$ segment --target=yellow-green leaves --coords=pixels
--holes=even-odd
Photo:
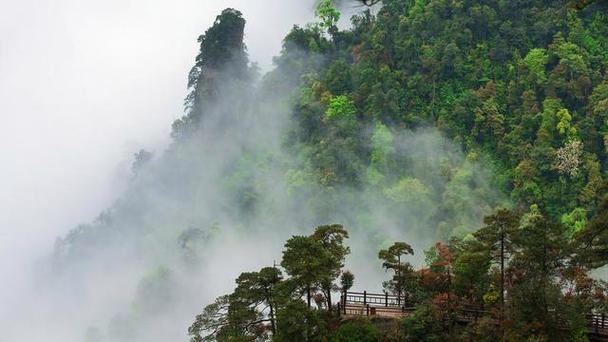
[[[537,83],[541,83],[546,81],[545,66],[548,61],[548,55],[545,49],[539,48],[535,48],[530,50],[524,59],[524,62],[528,68],[529,71],[536,77]]]
[[[367,172],[367,179],[372,184],[377,184],[381,182],[384,177],[384,173],[387,167],[387,163],[391,156],[395,151],[393,144],[394,138],[392,133],[388,127],[378,121],[375,126],[374,131],[371,137],[371,143],[372,147],[371,156],[371,162]]]
[[[577,136],[577,132],[576,128],[572,126],[572,116],[566,108],[561,108],[556,114],[558,122],[557,127],[556,127],[560,135],[567,137],[567,141],[575,140]]]
[[[384,190],[384,195],[396,202],[405,203],[412,203],[424,201],[426,199],[427,201],[430,194],[429,189],[418,179],[409,177],[405,177],[392,187]]]
[[[340,18],[340,13],[333,4],[331,0],[320,0],[315,11],[316,17],[320,19],[320,27],[326,30],[328,30],[336,25]]]
[[[568,231],[570,237],[574,236],[577,232],[581,231],[587,224],[587,210],[583,208],[575,208],[572,212],[561,215],[561,222],[565,227]]]
[[[330,98],[328,107],[325,113],[325,118],[328,120],[332,120],[344,118],[351,118],[355,117],[356,113],[356,108],[352,101],[346,96],[341,95],[339,96],[335,96]]]

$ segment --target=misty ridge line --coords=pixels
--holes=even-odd
[[[411,130],[388,127],[380,123],[368,124],[351,135],[347,134],[354,122],[341,119],[328,129],[335,129],[336,142],[361,144],[362,155],[337,154],[336,162],[358,174],[363,181],[354,185],[327,182],[319,179],[313,162],[326,158],[298,138],[302,118],[294,110],[304,97],[311,96],[310,89],[319,75],[314,72],[325,65],[329,58],[286,40],[282,55],[276,58],[277,67],[259,80],[249,63],[242,40],[244,24],[235,10],[228,10],[201,39],[201,52],[189,77],[190,93],[186,99],[187,114],[173,125],[173,144],[158,157],[140,151],[134,166],[134,176],[128,188],[118,201],[91,223],[81,225],[57,241],[54,253],[41,280],[49,285],[41,296],[50,308],[69,317],[65,341],[76,340],[84,335],[90,340],[108,338],[113,341],[161,341],[186,335],[184,329],[205,303],[233,286],[233,280],[240,271],[270,264],[278,257],[284,240],[294,234],[307,234],[314,226],[325,223],[342,223],[350,230],[353,252],[346,265],[356,273],[382,276],[379,268],[366,261],[388,242],[395,239],[411,241],[418,249],[431,241],[451,235],[455,225],[457,234],[465,234],[480,226],[481,220],[504,197],[490,188],[489,172],[484,165],[482,156],[466,155],[434,128]],[[227,44],[206,44],[210,35]],[[377,277],[357,280],[362,284],[375,283]],[[79,307],[96,308],[91,313],[76,312]],[[319,34],[318,44],[325,44],[326,39]],[[443,211],[441,220],[436,219],[439,211]],[[457,205],[458,210],[444,208]]]

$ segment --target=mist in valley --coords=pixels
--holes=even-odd
[[[272,65],[272,56],[297,53],[321,65],[324,59],[303,51],[281,49],[281,41],[293,25],[314,21],[314,1],[285,2],[276,0],[259,5],[249,1],[210,1],[204,4],[186,3],[177,8],[160,4],[112,2],[104,5],[104,13],[95,5],[46,4],[50,13],[69,13],[68,27],[56,28],[58,20],[47,23],[60,32],[85,24],[79,18],[84,13],[104,23],[89,23],[91,32],[110,30],[116,36],[98,36],[110,40],[122,35],[116,26],[131,27],[121,42],[111,46],[114,58],[89,60],[96,43],[75,39],[65,45],[48,43],[52,61],[39,67],[62,75],[48,75],[47,83],[58,89],[33,91],[39,102],[20,107],[21,81],[0,81],[1,94],[15,93],[15,97],[1,97],[4,114],[16,110],[34,120],[33,130],[22,129],[29,121],[17,122],[19,130],[8,128],[1,146],[7,152],[4,201],[1,251],[3,276],[0,311],[0,341],[167,341],[187,339],[187,327],[207,303],[231,290],[237,274],[279,262],[284,241],[294,234],[310,234],[318,224],[341,223],[349,230],[351,251],[346,267],[354,272],[356,289],[379,290],[385,276],[376,252],[394,241],[406,241],[416,247],[415,263],[423,263],[423,249],[452,234],[465,235],[481,225],[482,217],[506,199],[490,187],[490,173],[482,156],[467,154],[433,128],[390,129],[380,124],[370,125],[354,140],[370,142],[361,148],[386,156],[372,162],[348,155],[339,157],[346,167],[353,167],[367,178],[357,186],[320,184],[309,161],[317,157],[293,139],[298,124],[293,112],[301,92],[302,71],[282,64],[279,56]],[[201,108],[186,108],[187,130],[171,128],[171,121],[181,118],[185,81],[197,50],[194,39],[212,25],[215,16],[228,6],[243,11],[248,60],[231,62],[212,75],[216,95]],[[72,68],[58,63],[68,49],[87,52],[70,56],[82,64]],[[36,64],[35,58],[17,61],[19,56],[1,53],[6,65]],[[32,13],[49,20],[40,7],[25,3],[13,11]],[[127,60],[126,69],[136,68],[124,82],[117,63]],[[137,41],[150,48],[141,52],[129,45]],[[37,163],[18,164],[28,152]],[[8,79],[23,78],[21,69],[9,73]],[[87,84],[86,96],[79,96],[79,84]],[[19,39],[29,39],[31,32],[22,30]],[[90,73],[87,82],[78,83],[83,73]],[[57,119],[55,110],[72,113]],[[55,107],[57,95],[66,105]],[[234,70],[244,67],[240,76],[234,78]],[[38,134],[37,128],[54,135]],[[45,182],[56,186],[38,188]],[[349,6],[347,12],[361,9]]]

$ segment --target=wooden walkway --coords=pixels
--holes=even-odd
[[[391,295],[384,293],[353,292],[349,291],[341,295],[337,308],[340,316],[346,319],[361,316],[398,319],[412,314],[415,310],[415,304],[409,301],[403,296],[399,297],[395,295]],[[589,341],[608,341],[608,315],[602,314],[586,314]],[[457,323],[462,324],[469,324],[477,321],[479,318],[490,315],[490,313],[479,309],[462,307],[456,310],[457,314]],[[564,330],[569,329],[565,325]]]

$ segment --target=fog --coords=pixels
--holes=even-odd
[[[246,40],[251,58],[267,70],[271,64],[271,57],[279,52],[282,38],[295,23],[304,23],[312,17],[311,1],[266,0],[263,7],[251,1],[193,0],[174,2],[142,0],[77,1],[69,0],[40,1],[36,0],[11,1],[0,0],[0,190],[0,269],[3,273],[0,285],[0,331],[12,331],[6,326],[13,307],[25,304],[14,293],[26,287],[25,275],[32,262],[51,250],[54,239],[80,223],[89,221],[113,202],[124,189],[133,153],[142,148],[161,152],[168,143],[171,122],[182,114],[187,72],[191,68],[198,46],[195,39],[210,26],[218,13],[226,7],[238,7],[248,19]],[[2,334],[0,341],[17,341]]]
[[[258,63],[263,72],[272,70],[271,57],[279,53],[282,38],[294,24],[312,21],[313,1],[239,1],[188,1],[175,4],[145,1],[69,2],[1,4],[0,79],[2,196],[0,259],[3,281],[0,285],[0,341],[152,341],[185,340],[187,326],[203,306],[230,289],[237,274],[279,260],[282,242],[292,234],[309,234],[317,223],[344,223],[352,234],[349,243],[354,251],[347,264],[355,271],[357,288],[379,288],[382,272],[375,258],[379,246],[398,239],[414,243],[419,251],[438,236],[428,218],[444,202],[458,202],[459,213],[444,215],[461,229],[472,229],[501,197],[490,190],[489,175],[480,160],[469,158],[435,129],[393,132],[394,154],[408,160],[407,174],[421,181],[421,193],[403,194],[399,184],[384,191],[371,187],[323,189],[306,177],[306,161],[285,151],[282,140],[290,125],[289,91],[269,93],[255,87],[256,82],[224,81],[217,105],[207,109],[199,132],[189,141],[172,145],[169,136],[171,122],[182,115],[186,78],[197,51],[196,37],[212,25],[215,16],[228,6],[240,9],[247,22],[245,39],[251,61]],[[153,159],[131,175],[132,154],[143,148],[154,152]],[[63,238],[53,251],[55,237]]]
[[[0,247],[2,251],[16,244],[15,240],[27,240],[28,245],[42,237],[49,238],[96,214],[119,193],[133,153],[143,147],[157,151],[168,142],[170,123],[181,115],[187,72],[191,68],[197,48],[196,37],[209,27],[221,9],[231,6],[241,8],[248,20],[246,39],[251,57],[268,70],[272,56],[278,53],[282,38],[293,24],[307,22],[311,16],[311,5],[301,1],[288,4],[284,1],[267,1],[263,7],[248,1],[183,1],[177,4],[154,1],[31,1],[0,1],[0,100],[2,121],[0,138],[2,224]]]

